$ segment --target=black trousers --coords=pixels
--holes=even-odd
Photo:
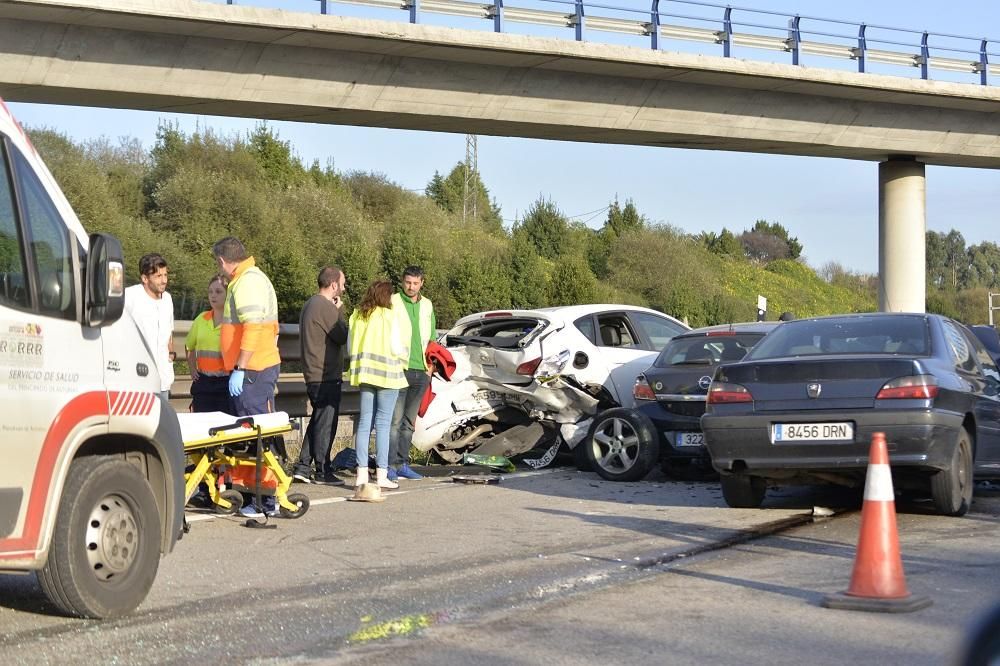
[[[314,382],[306,384],[307,394],[313,411],[305,435],[299,459],[295,466],[294,473],[308,474],[314,464],[317,476],[332,475],[334,470],[330,457],[331,446],[336,434],[342,391],[342,382]]]

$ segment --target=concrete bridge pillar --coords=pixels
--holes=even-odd
[[[911,157],[892,158],[879,164],[879,310],[889,312],[924,312],[926,295],[925,277],[926,251],[926,197],[925,166]]]

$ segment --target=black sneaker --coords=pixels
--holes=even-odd
[[[323,477],[323,483],[327,485],[345,485],[345,481],[336,475],[331,473],[332,474],[325,474]]]
[[[313,480],[308,472],[293,472],[292,476],[293,482],[299,482],[309,484],[313,483]]]

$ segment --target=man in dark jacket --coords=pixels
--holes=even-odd
[[[317,277],[318,292],[305,303],[300,316],[300,334],[301,356],[307,393],[312,409],[312,414],[305,434],[299,459],[293,471],[293,479],[308,483],[314,480],[329,483],[344,483],[335,476],[330,456],[331,447],[336,431],[341,399],[344,349],[348,338],[348,326],[343,316],[341,299],[345,286],[345,277],[340,267],[324,267]],[[315,464],[315,477],[311,472]]]

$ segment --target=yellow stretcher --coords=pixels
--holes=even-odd
[[[186,475],[185,504],[193,496],[202,482],[206,483],[213,506],[220,513],[235,514],[243,506],[243,493],[274,495],[279,513],[283,518],[300,518],[309,509],[309,498],[303,494],[287,494],[291,481],[272,451],[269,442],[269,437],[280,436],[294,429],[286,412],[279,412],[242,417],[238,417],[222,412],[178,413],[185,453],[188,459]],[[256,444],[256,448],[249,452],[247,444]]]

